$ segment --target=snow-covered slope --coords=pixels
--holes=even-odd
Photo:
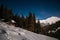
[[[23,29],[22,28],[14,27],[13,25],[9,25],[3,22],[0,22],[0,40],[58,40],[58,39],[46,36],[39,34],[34,33]],[[1,31],[4,30],[3,32]],[[5,31],[7,32],[4,32]]]

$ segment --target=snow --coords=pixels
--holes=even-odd
[[[50,31],[49,29],[48,33],[52,32]]]
[[[0,22],[0,29],[5,30],[7,32],[3,34],[4,33],[0,34],[0,40],[58,40],[58,39],[50,37],[43,35],[34,33],[23,29],[22,28],[14,27],[11,25],[11,26],[3,22]]]
[[[58,17],[53,16],[51,17],[50,17],[44,20],[40,20],[41,25],[43,22],[43,26],[45,24],[46,25],[50,24],[50,25],[57,22],[58,21],[60,21],[60,18]],[[36,20],[36,24],[37,22],[39,20]]]
[[[6,19],[2,19],[0,20],[4,20]]]
[[[56,30],[56,31],[60,30],[60,28],[59,26]]]
[[[57,29],[58,31],[60,28],[59,26]]]
[[[46,19],[49,24],[55,23],[60,20],[60,18],[52,16],[53,17],[51,17],[47,19]]]
[[[12,23],[17,23],[13,20],[11,20]]]

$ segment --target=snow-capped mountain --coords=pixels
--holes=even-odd
[[[53,16],[51,17],[50,17],[44,20],[40,20],[40,23],[46,25],[50,24],[50,25],[57,22],[58,21],[60,21],[60,18],[58,17]],[[37,23],[37,20],[36,21]]]
[[[58,40],[58,39],[50,37],[44,35],[38,34],[25,30],[21,28],[16,27],[13,25],[9,25],[3,22],[0,22],[0,40]]]

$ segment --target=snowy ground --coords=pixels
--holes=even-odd
[[[58,39],[50,37],[44,35],[38,34],[25,30],[21,28],[15,27],[13,25],[9,25],[3,22],[0,22],[0,36],[0,40],[58,40]],[[5,30],[6,32],[7,33],[2,32],[1,30]]]

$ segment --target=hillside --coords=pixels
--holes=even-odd
[[[44,35],[38,34],[25,30],[21,28],[16,27],[13,25],[9,25],[3,22],[0,22],[0,40],[58,40],[58,39],[50,37]]]

